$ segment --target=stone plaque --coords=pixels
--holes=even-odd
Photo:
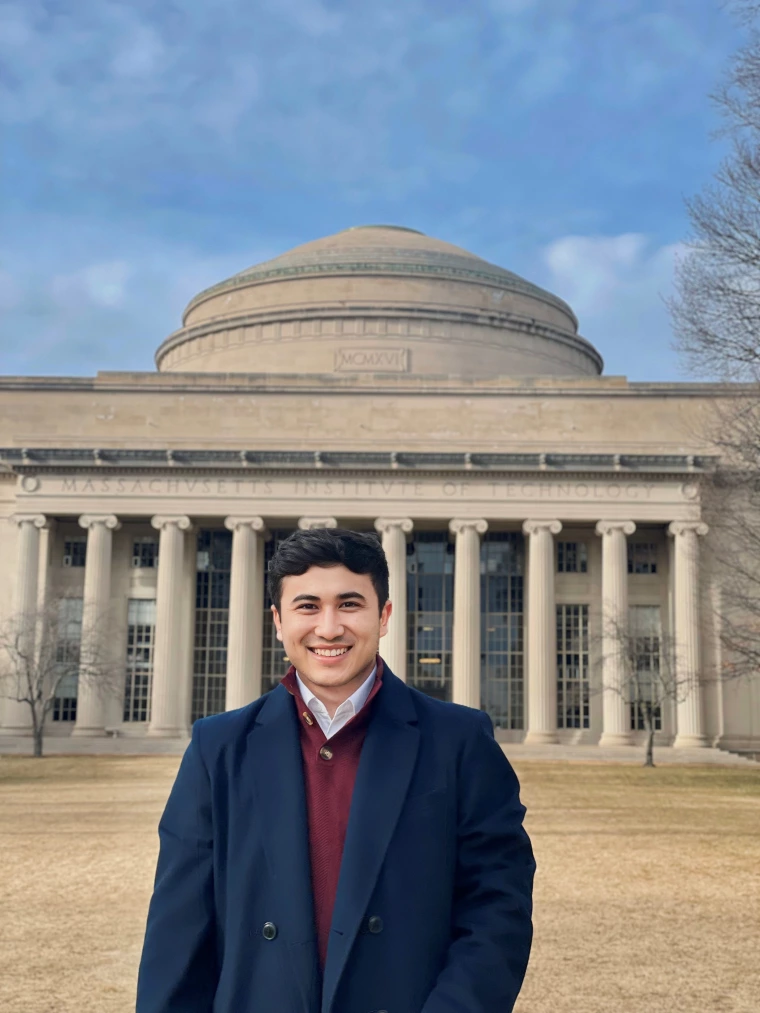
[[[340,372],[406,372],[409,368],[409,354],[407,348],[364,347],[360,348],[340,348],[335,353],[335,363],[334,370]]]

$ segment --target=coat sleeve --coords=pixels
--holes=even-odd
[[[531,844],[523,825],[525,809],[520,801],[518,780],[499,744],[494,739],[491,721],[484,713],[464,747],[459,769],[458,846],[450,947],[445,964],[421,1013],[511,1013],[526,972],[532,940],[532,889],[535,865]]]
[[[201,721],[196,723],[158,827],[160,848],[138,977],[136,1013],[211,1013],[218,977],[216,962],[213,866],[213,838],[210,781],[200,750]]]

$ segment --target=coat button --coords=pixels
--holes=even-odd
[[[262,929],[262,934],[265,939],[269,941],[275,939],[278,930],[275,924],[271,922],[266,922]]]
[[[378,934],[383,931],[384,925],[382,918],[378,916],[371,916],[368,920],[367,927],[369,932],[373,934]]]
[[[325,760],[331,760],[333,756],[333,752],[327,746],[323,746],[319,752],[320,757]]]

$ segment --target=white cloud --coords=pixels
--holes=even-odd
[[[82,303],[105,308],[118,308],[124,305],[127,295],[127,284],[134,268],[123,261],[89,264],[73,272],[55,275],[50,279],[49,288],[53,301],[63,307],[75,307]]]
[[[604,105],[629,102],[706,56],[673,0],[671,13],[642,14],[637,4],[618,18],[603,14],[607,3],[578,4],[577,0],[476,0],[472,4],[431,10],[430,0],[397,0],[371,5],[348,0],[337,9],[322,0],[268,0],[264,8],[234,0],[216,6],[191,3],[180,6],[85,0],[61,9],[40,0],[6,0],[0,20],[0,120],[36,131],[56,153],[50,171],[70,176],[131,174],[134,188],[160,164],[164,170],[208,172],[220,143],[255,175],[258,166],[281,157],[295,176],[371,188],[396,199],[401,172],[419,192],[465,149],[474,120],[491,127],[495,118],[527,116],[532,107],[555,101],[575,85]]]
[[[159,71],[160,65],[167,57],[166,48],[155,30],[147,25],[135,25],[131,35],[113,57],[110,67],[116,77],[133,78],[145,78],[155,76]]]
[[[290,24],[295,28],[305,32],[309,37],[317,38],[338,33],[343,23],[343,19],[337,12],[328,10],[326,6],[317,0],[274,0],[268,5],[271,12],[276,8],[280,14],[284,15]]]
[[[215,257],[190,246],[150,237],[124,238],[125,257],[119,260],[93,259],[87,248],[104,246],[108,238],[90,230],[78,248],[71,250],[67,272],[42,252],[38,257],[30,246],[26,258],[15,263],[13,274],[0,275],[0,304],[4,304],[3,338],[0,342],[0,374],[25,375],[93,375],[100,370],[154,370],[154,352],[169,334],[180,327],[183,308],[196,293],[243,269],[247,264],[258,262],[283,251],[279,249],[255,247]],[[41,221],[37,228],[52,240],[50,249],[57,250],[55,221]]]
[[[555,241],[546,248],[544,260],[552,273],[554,282],[580,314],[594,315],[608,308],[611,303],[616,301],[623,285],[639,283],[646,256],[647,239],[643,234],[630,233],[612,237],[596,236],[566,236]]]
[[[671,346],[672,339],[670,323],[664,300],[672,287],[675,258],[681,247],[679,243],[657,246],[644,234],[628,233],[615,236],[568,235],[554,241],[543,250],[544,275],[541,282],[571,305],[579,319],[581,333],[595,345],[605,359],[605,373],[628,375],[630,379],[647,380],[664,373],[675,376],[679,366]]]

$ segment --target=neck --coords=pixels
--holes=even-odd
[[[350,682],[339,686],[323,686],[315,683],[302,673],[298,673],[301,680],[310,691],[324,706],[331,719],[340,705],[357,691],[366,680],[374,669],[376,662],[374,658],[362,671],[352,678]]]

